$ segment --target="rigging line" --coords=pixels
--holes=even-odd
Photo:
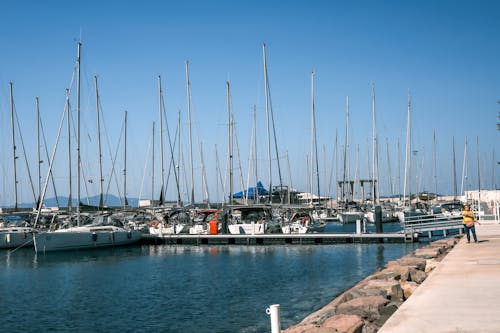
[[[87,199],[87,204],[90,204],[89,197],[89,195],[87,185],[87,181],[88,181],[86,177],[84,168],[82,167],[84,166],[80,157],[79,161],[76,162],[79,163],[79,167],[81,172],[81,177],[83,178],[83,182]],[[76,128],[74,127],[75,123],[75,122],[73,119],[72,115],[70,115],[72,121],[73,133],[76,133]],[[80,205],[80,202],[77,204]]]
[[[280,186],[284,185],[283,184],[281,171],[280,164],[278,148],[277,142],[276,129],[274,117],[274,113],[273,111],[271,94],[270,89],[269,78],[268,76],[267,81],[268,96],[269,102],[269,107],[273,132],[274,143],[275,147],[275,151],[277,163],[279,180],[280,182]],[[280,191],[281,200],[281,202],[283,198],[282,195],[282,191]],[[267,72],[267,66],[266,68],[266,74]]]
[[[14,107],[14,112],[20,140],[21,140],[21,144],[24,156],[24,158],[28,175],[30,186],[32,190],[33,197],[35,202],[37,201],[35,192],[32,178],[26,153],[23,137],[21,133],[21,129],[19,121],[19,117],[18,116],[14,101],[12,103]]]
[[[106,205],[107,199],[109,192],[110,187],[113,176],[115,177],[115,182],[117,186],[119,199],[120,201],[120,206],[122,206],[122,197],[119,185],[118,178],[115,171],[115,167],[118,153],[123,133],[124,133],[124,123],[122,123],[122,125],[119,136],[118,143],[114,157],[113,158],[113,154],[111,150],[111,145],[108,144],[109,153],[112,160],[112,164],[111,177],[109,177],[109,180],[107,185],[105,198],[104,203],[104,205]],[[107,138],[109,144],[109,138],[106,133]]]
[[[110,184],[114,175],[115,179],[115,183],[117,187],[118,193],[117,191],[120,201],[120,206],[122,205],[121,200],[122,202],[122,197],[117,174],[115,168],[117,156],[120,145],[121,140],[124,130],[124,124],[122,124],[121,130],[116,150],[115,157],[113,157],[112,147],[109,136],[109,132],[107,128],[101,105],[99,105],[101,114],[101,122],[104,129],[108,149],[109,157],[112,162],[112,167],[111,174],[108,181],[104,203],[106,206],[107,199],[108,193],[109,195]]]
[[[49,156],[46,139],[45,133],[42,120],[41,122],[40,120],[40,126],[42,134],[42,138],[44,143],[44,147],[47,161],[49,161]],[[50,171],[50,175],[54,193],[57,207],[60,207],[59,201],[56,189],[54,177],[51,169]]]
[[[171,162],[169,165],[169,173],[170,175],[170,170],[173,168],[176,185],[178,196],[178,200],[179,204],[181,202],[180,197],[180,192],[179,181],[177,173],[175,166],[174,152],[175,146],[175,140],[173,146],[172,142],[167,117],[165,109],[165,102],[163,96],[163,94],[161,94],[160,99],[161,97],[162,109],[164,115],[167,132],[168,141],[169,143]],[[167,184],[164,189],[161,190],[165,192],[168,185],[168,177],[167,180]],[[179,129],[178,127],[175,133],[175,138],[177,138],[177,134]],[[162,135],[162,133],[159,134]]]
[[[139,200],[141,200],[142,196],[142,192],[144,184],[145,177],[146,175],[146,171],[148,164],[150,151],[152,146],[152,141],[154,145],[154,134],[153,136],[154,130],[154,121],[153,124],[153,132],[150,136],[149,140],[148,141],[148,146],[147,148],[145,161],[146,161],[144,165],[143,174],[141,181],[141,184],[139,194]]]

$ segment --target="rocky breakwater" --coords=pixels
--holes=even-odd
[[[352,333],[376,333],[385,322],[416,289],[458,241],[460,237],[451,237],[433,242],[397,260],[388,262],[385,267],[362,280],[354,286],[341,294],[321,309],[308,316],[298,324],[282,331],[284,333],[331,333],[335,332]]]

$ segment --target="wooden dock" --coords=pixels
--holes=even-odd
[[[235,234],[224,234],[210,235],[206,234],[194,235],[187,234],[169,235],[160,236],[147,234],[143,235],[142,244],[149,244],[186,245],[284,245],[291,244],[295,245],[328,244],[357,243],[402,243],[416,240],[415,238],[409,237],[403,233],[363,233],[359,234],[353,233],[313,233],[309,234],[261,234],[257,235]]]

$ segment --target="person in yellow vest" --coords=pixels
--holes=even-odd
[[[470,233],[471,231],[475,242],[477,243],[477,239],[475,229],[475,223],[481,224],[476,220],[474,213],[470,210],[470,206],[466,203],[462,212],[464,229],[466,234],[468,243],[470,243]]]

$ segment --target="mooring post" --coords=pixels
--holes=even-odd
[[[270,307],[266,309],[266,314],[270,315],[271,325],[271,333],[279,333],[281,332],[280,325],[280,318],[279,309],[280,305],[278,304],[274,304],[269,306]]]

